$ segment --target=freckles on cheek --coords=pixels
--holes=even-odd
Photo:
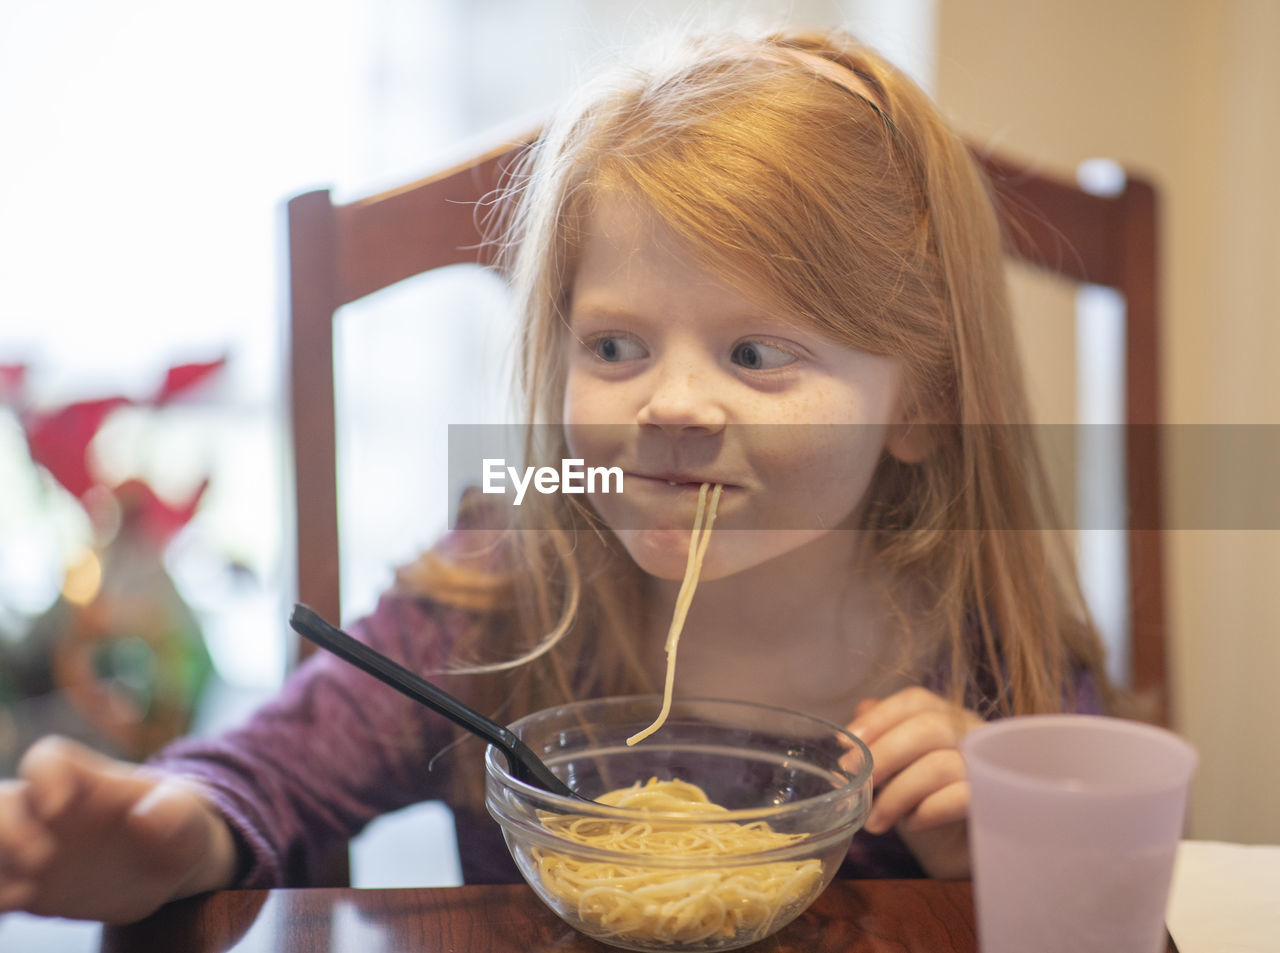
[[[796,395],[788,399],[781,409],[779,414],[787,423],[821,425],[862,423],[869,416],[865,399],[860,395],[841,388],[822,386],[809,393]]]
[[[786,397],[771,408],[769,416],[778,423],[794,426],[807,425],[822,427],[834,424],[845,424],[854,423],[864,419],[867,410],[856,396],[825,388]]]
[[[822,407],[822,394],[818,393],[818,399],[811,399],[807,397],[796,397],[789,400],[782,409],[782,413],[788,423],[814,422],[814,407]]]

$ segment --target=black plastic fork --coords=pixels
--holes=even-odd
[[[302,636],[416,701],[423,704],[494,746],[505,755],[511,775],[522,782],[558,795],[586,801],[591,800],[576,793],[562,780],[511,730],[476,711],[446,692],[329,623],[310,607],[298,603],[290,616],[290,625]]]

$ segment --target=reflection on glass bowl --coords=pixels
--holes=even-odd
[[[519,720],[510,727],[576,791],[599,802],[592,804],[553,795],[515,780],[507,771],[505,757],[491,747],[486,756],[486,801],[523,876],[546,904],[575,929],[610,945],[634,950],[707,951],[735,949],[774,934],[807,908],[832,879],[871,804],[871,756],[863,744],[839,727],[804,714],[743,701],[688,699],[675,701],[665,726],[631,748],[624,740],[651,723],[662,702],[656,695],[595,700],[544,710]]]

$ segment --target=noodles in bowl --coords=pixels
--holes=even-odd
[[[546,826],[571,842],[640,856],[711,857],[718,866],[693,870],[682,868],[662,869],[585,860],[554,850],[539,848],[534,851],[539,877],[545,888],[577,908],[579,916],[620,938],[686,945],[717,937],[759,937],[767,934],[776,919],[792,909],[804,907],[824,884],[822,864],[814,858],[741,866],[733,866],[733,858],[793,844],[801,836],[777,833],[762,821],[739,825],[716,824],[713,817],[725,810],[709,802],[701,789],[682,781],[654,780],[604,794],[600,802],[630,809],[708,815],[708,823],[599,820],[570,815],[546,817]]]
[[[611,945],[638,950],[727,950],[753,943],[777,931],[805,909],[830,882],[870,807],[870,756],[862,744],[833,725],[803,715],[746,702],[691,700],[674,701],[664,730],[641,746],[628,746],[625,739],[650,722],[662,699],[640,696],[587,702],[536,713],[511,727],[577,791],[597,800],[593,804],[551,795],[510,778],[501,754],[488,752],[486,801],[501,826],[518,868],[543,901],[576,929]]]

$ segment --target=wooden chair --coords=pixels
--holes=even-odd
[[[334,205],[328,191],[311,191],[288,202],[290,294],[290,375],[296,507],[298,597],[331,619],[341,619],[335,439],[333,329],[335,313],[345,305],[409,277],[451,264],[491,261],[483,241],[475,204],[493,193],[528,137],[511,137],[460,164],[403,187],[348,204]],[[1126,460],[1128,512],[1132,529],[1128,535],[1132,688],[1150,699],[1153,720],[1166,721],[1168,696],[1164,644],[1164,590],[1161,545],[1161,480],[1159,430],[1156,192],[1150,184],[1132,176],[1121,194],[1108,197],[1091,194],[1073,184],[1043,176],[1006,159],[980,153],[979,157],[994,183],[1013,256],[1077,282],[1110,286],[1126,299]]]
[[[1124,458],[1128,585],[1127,645],[1129,660],[1129,687],[1136,694],[1144,718],[1167,725],[1170,710],[1166,639],[1163,546],[1163,485],[1161,455],[1158,281],[1158,195],[1152,183],[1126,172],[1122,190],[1111,196],[1092,193],[1071,182],[1034,172],[1003,157],[977,154],[994,186],[1010,255],[1035,267],[1077,283],[1110,287],[1124,296]]]
[[[339,308],[408,278],[453,264],[491,264],[492,248],[485,245],[477,203],[492,194],[529,137],[510,137],[457,165],[410,185],[345,205],[334,205],[328,190],[311,191],[292,198],[287,205],[290,294],[289,329],[289,385],[296,510],[296,577],[298,598],[331,620],[341,619],[338,507],[335,434],[334,317]]]

